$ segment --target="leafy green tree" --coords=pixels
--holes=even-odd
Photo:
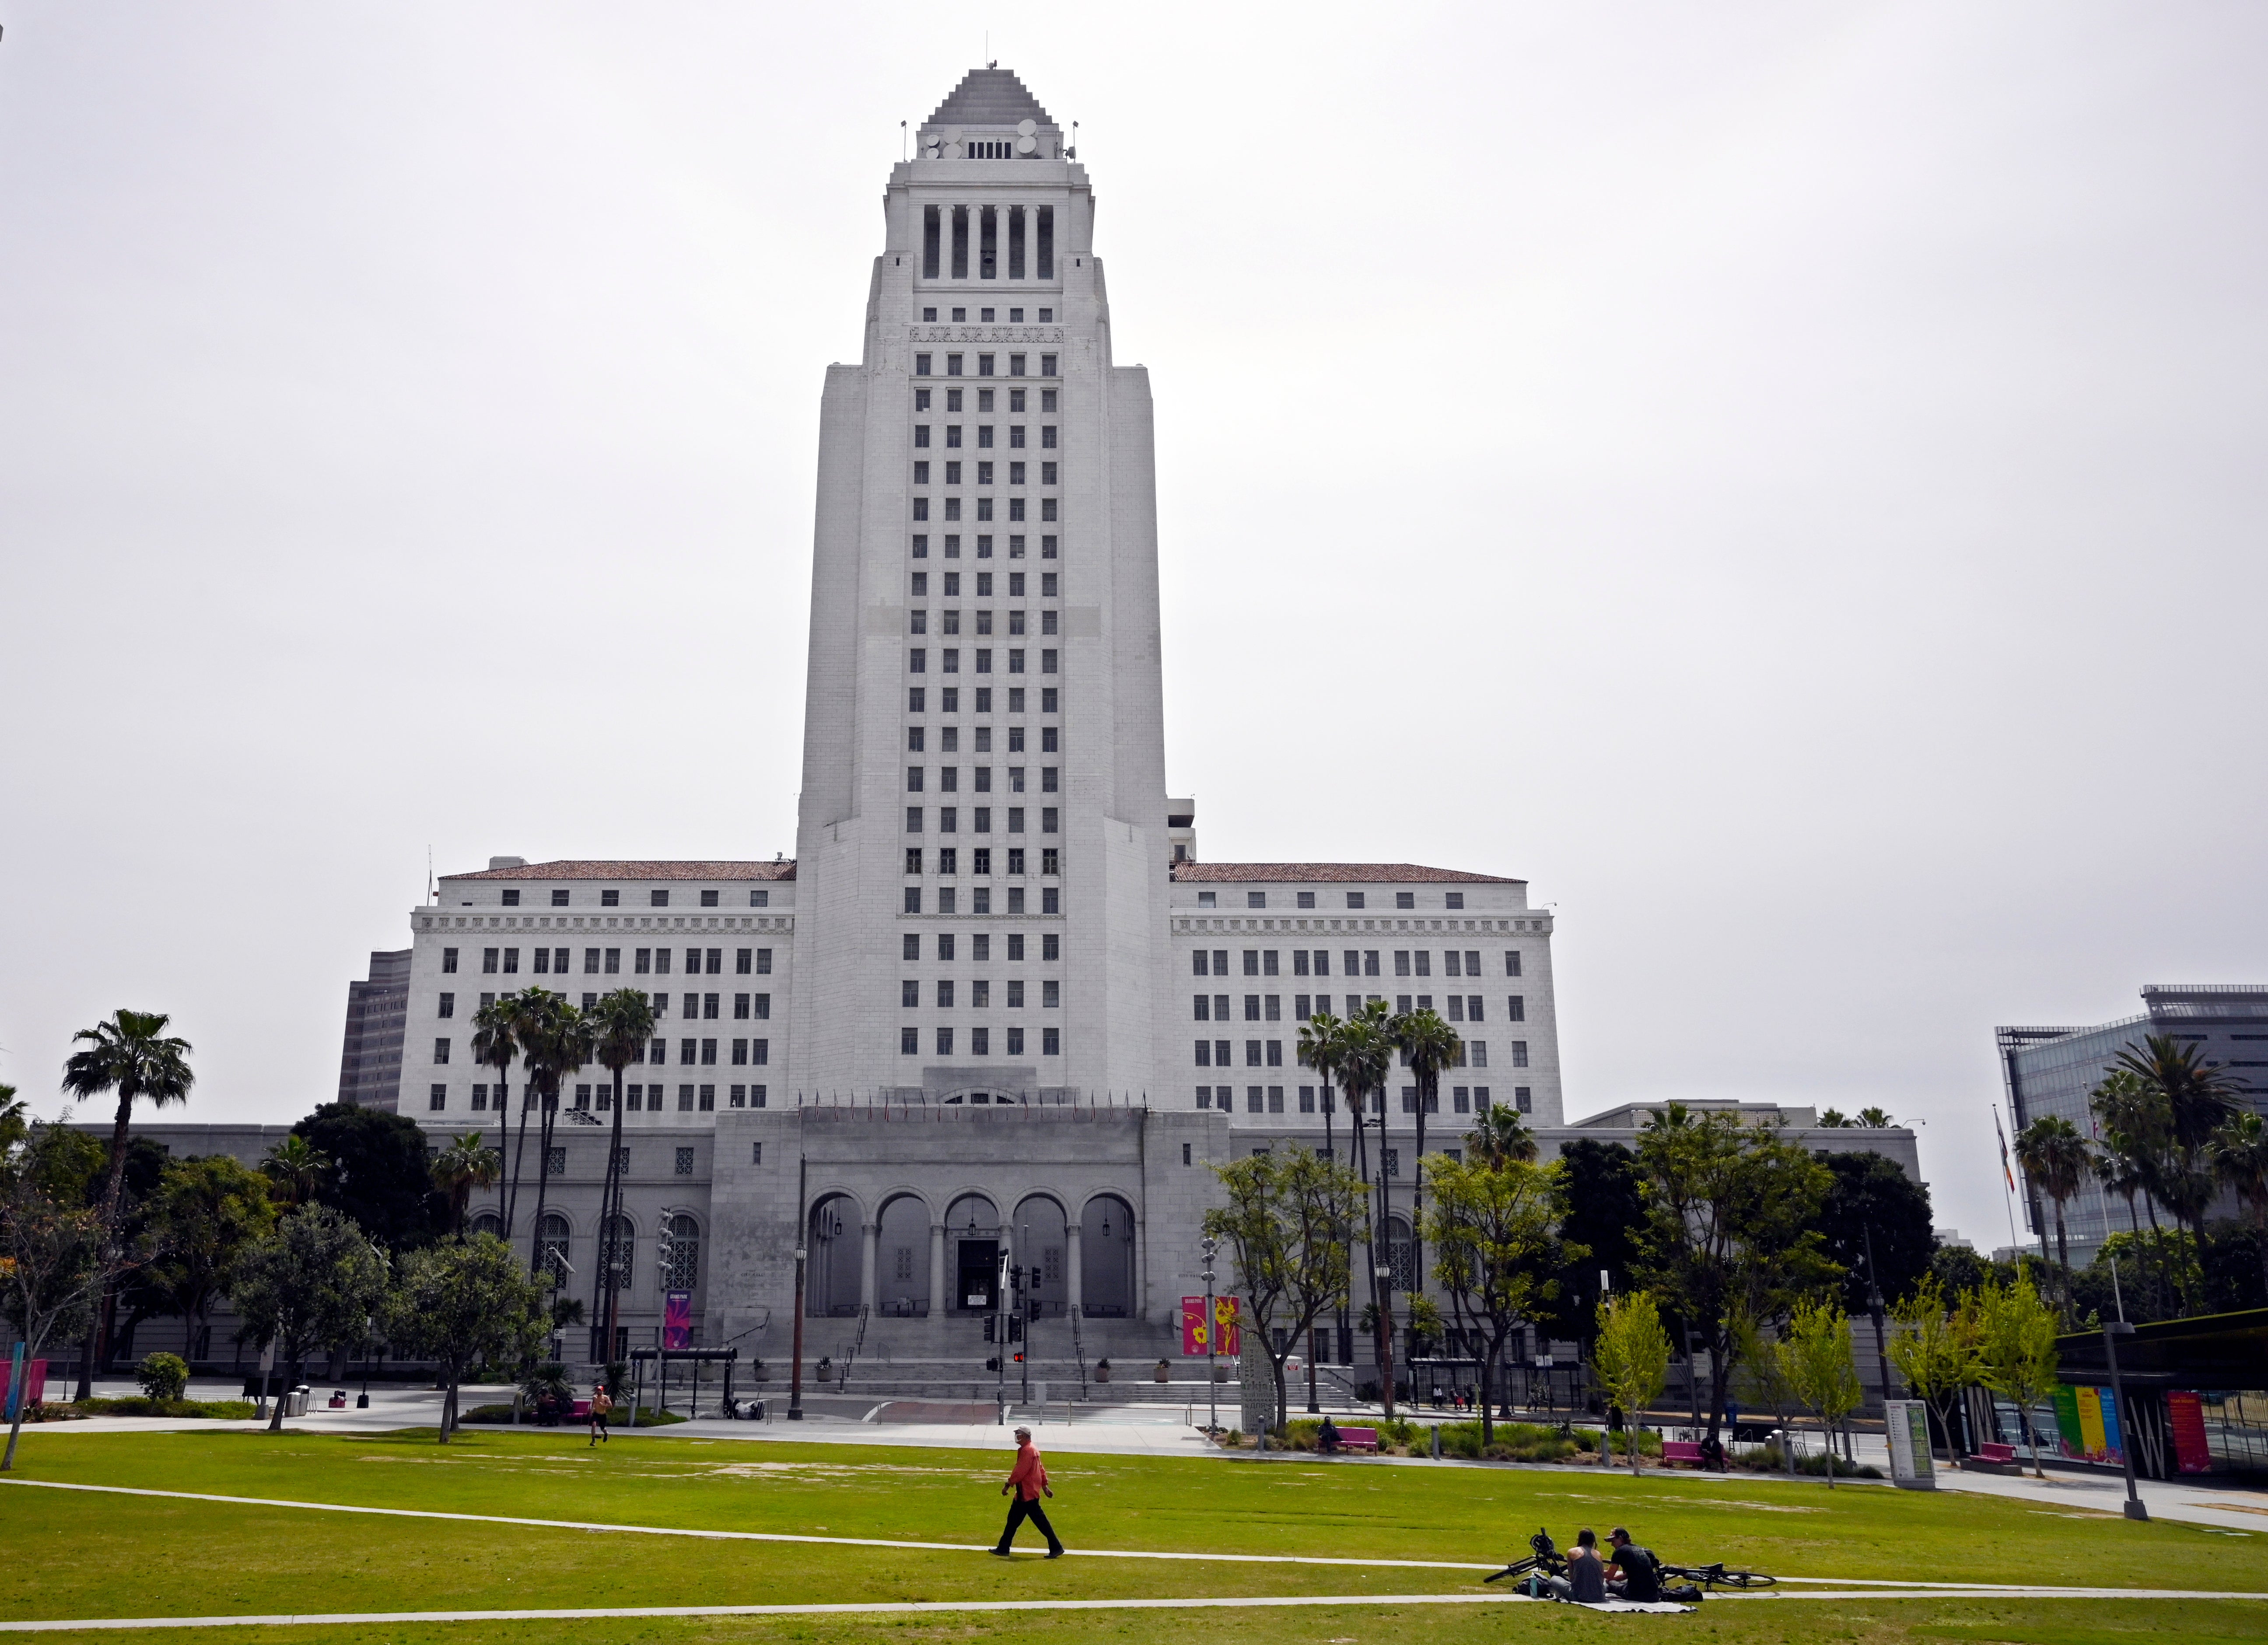
[[[608,1070],[612,1083],[610,1139],[601,1201],[601,1217],[592,1313],[600,1333],[600,1347],[593,1357],[603,1362],[615,1352],[620,1292],[626,1280],[617,1243],[622,1226],[622,1183],[621,1171],[624,1070],[644,1056],[656,1020],[650,996],[637,988],[620,988],[602,995],[588,1015],[593,1031],[593,1060]]]
[[[85,1185],[99,1160],[99,1146],[60,1125],[31,1125],[19,1139],[0,1151],[0,1309],[24,1340],[27,1359],[38,1355],[52,1338],[71,1338],[89,1330],[103,1279],[104,1229],[99,1213],[85,1208]],[[0,1472],[11,1471],[26,1403],[18,1399]]]
[[[157,1255],[145,1271],[151,1285],[166,1299],[166,1311],[184,1319],[190,1351],[194,1354],[215,1300],[225,1293],[228,1274],[242,1253],[272,1230],[276,1214],[266,1177],[224,1154],[168,1162],[150,1206],[149,1224]]]
[[[1894,1308],[1893,1317],[1901,1330],[1889,1342],[1887,1355],[1912,1394],[1926,1403],[1948,1438],[1948,1458],[1958,1466],[1957,1447],[1951,1443],[1953,1409],[1965,1390],[1979,1379],[1977,1324],[1971,1311],[1960,1304],[1948,1304],[1946,1291],[1934,1274],[1925,1276]]]
[[[1395,1015],[1388,1019],[1387,1032],[1415,1081],[1418,1096],[1412,1171],[1412,1246],[1411,1270],[1414,1296],[1422,1287],[1425,1267],[1424,1259],[1424,1190],[1426,1118],[1429,1112],[1438,1112],[1441,1073],[1458,1065],[1464,1054],[1463,1043],[1456,1030],[1429,1007]]]
[[[1212,1167],[1228,1202],[1204,1214],[1204,1233],[1226,1244],[1233,1256],[1245,1353],[1256,1344],[1268,1358],[1275,1386],[1278,1427],[1289,1418],[1285,1362],[1346,1289],[1350,1251],[1345,1232],[1364,1202],[1360,1180],[1344,1164],[1294,1143]],[[1285,1346],[1279,1349],[1275,1340],[1280,1329]]]
[[[431,1177],[431,1148],[422,1127],[409,1116],[348,1103],[322,1104],[292,1127],[332,1164],[315,1187],[315,1201],[342,1213],[394,1254],[433,1242],[448,1227],[449,1206]]]
[[[1791,1412],[1802,1403],[1786,1372],[1776,1343],[1766,1336],[1760,1323],[1743,1311],[1734,1314],[1729,1331],[1736,1368],[1735,1384],[1746,1405],[1771,1409],[1779,1425],[1784,1468],[1792,1477],[1795,1472]]]
[[[1473,1127],[1464,1135],[1465,1146],[1470,1155],[1493,1161],[1534,1162],[1537,1157],[1540,1145],[1518,1109],[1507,1104],[1491,1104],[1476,1116]]]
[[[1873,1278],[1888,1303],[1904,1296],[1928,1271],[1936,1246],[1929,1189],[1911,1179],[1891,1159],[1868,1149],[1815,1155],[1832,1179],[1818,1216],[1822,1253],[1845,1270],[1840,1293],[1845,1310],[1854,1315],[1868,1308],[1868,1260],[1871,1248]]]
[[[1647,1218],[1642,1185],[1632,1154],[1620,1144],[1580,1137],[1563,1146],[1559,1162],[1565,1169],[1568,1213],[1561,1230],[1569,1249],[1580,1248],[1587,1254],[1566,1262],[1560,1272],[1557,1295],[1541,1305],[1534,1321],[1555,1340],[1575,1341],[1587,1355],[1599,1304],[1612,1290],[1635,1289],[1641,1235]],[[1599,1275],[1603,1269],[1610,1278],[1602,1289]]]
[[[188,1061],[194,1048],[185,1039],[166,1034],[170,1016],[121,1009],[110,1019],[75,1033],[72,1043],[85,1046],[67,1058],[63,1082],[65,1091],[85,1101],[114,1092],[116,1099],[108,1171],[100,1212],[105,1235],[101,1281],[104,1299],[95,1338],[82,1355],[77,1399],[91,1397],[92,1368],[106,1348],[111,1295],[122,1259],[123,1186],[130,1124],[136,1101],[147,1101],[153,1108],[186,1102],[195,1078]]]
[[[1857,1116],[1857,1125],[1865,1128],[1891,1128],[1896,1122],[1886,1111],[1878,1106],[1869,1106],[1859,1111]]]
[[[1653,1296],[1643,1290],[1612,1296],[1600,1304],[1595,1331],[1594,1370],[1610,1404],[1623,1414],[1626,1428],[1626,1448],[1634,1476],[1639,1469],[1639,1450],[1637,1436],[1642,1414],[1662,1392],[1672,1348]]]
[[[483,1362],[517,1364],[540,1353],[546,1333],[546,1289],[522,1271],[507,1244],[485,1232],[415,1252],[403,1259],[401,1276],[386,1305],[386,1339],[402,1353],[438,1364],[446,1392],[438,1439],[446,1444],[458,1422],[460,1385],[470,1369]]]
[[[431,1169],[434,1184],[448,1198],[452,1234],[462,1237],[468,1203],[474,1190],[493,1186],[501,1171],[501,1156],[487,1146],[480,1131],[471,1130],[454,1137],[448,1147],[435,1156]]]
[[[2036,1475],[2043,1479],[2033,1412],[2051,1395],[2059,1380],[2056,1340],[2060,1323],[2057,1313],[2045,1304],[2036,1284],[2026,1277],[2012,1284],[1994,1284],[1963,1299],[1977,1324],[1977,1380],[2016,1405],[2033,1456]]]
[[[1436,1276],[1453,1298],[1457,1311],[1484,1340],[1481,1416],[1484,1444],[1492,1442],[1496,1390],[1500,1386],[1505,1344],[1521,1323],[1535,1317],[1557,1299],[1561,1269],[1586,1252],[1561,1238],[1560,1225],[1567,1212],[1565,1167],[1477,1157],[1459,1163],[1444,1156],[1435,1160],[1435,1208],[1429,1223],[1437,1253]]]
[[[1850,1127],[1853,1122],[1837,1109],[1829,1108],[1819,1113],[1816,1117],[1816,1126],[1821,1128],[1843,1128]]]
[[[19,1098],[16,1086],[0,1083],[0,1158],[4,1158],[23,1143],[29,1133],[32,1119],[26,1102]]]
[[[1830,1490],[1834,1482],[1833,1428],[1859,1404],[1863,1394],[1853,1359],[1849,1318],[1833,1301],[1800,1300],[1792,1311],[1788,1327],[1777,1346],[1785,1377],[1798,1395],[1818,1416],[1828,1466],[1827,1478]]]
[[[2135,1208],[2138,1196],[2147,1211],[2152,1234],[2146,1248],[2152,1258],[2148,1301],[2154,1318],[2170,1316],[2170,1283],[2158,1248],[2158,1195],[2171,1163],[2170,1116],[2159,1095],[2130,1069],[2113,1068],[2089,1094],[2099,1154],[2094,1170],[2107,1191],[2120,1193],[2126,1201],[2138,1252],[2144,1248]]]
[[[2063,1296],[2063,1311],[2067,1324],[2071,1318],[2068,1252],[2064,1206],[2077,1195],[2091,1168],[2086,1141],[2068,1120],[2055,1115],[2042,1116],[2019,1132],[2014,1142],[2017,1160],[2036,1195],[2043,1196],[2051,1203],[2058,1252],[2058,1275]]]
[[[1747,1125],[1725,1110],[1699,1113],[1672,1102],[1652,1115],[1640,1132],[1635,1160],[1642,1177],[1647,1212],[1641,1271],[1649,1289],[1673,1300],[1680,1319],[1711,1356],[1711,1384],[1706,1417],[1709,1441],[1719,1436],[1732,1365],[1731,1319],[1738,1311],[1763,1320],[1786,1317],[1796,1300],[1839,1278],[1839,1270],[1823,1254],[1816,1223],[1833,1178],[1808,1152],[1782,1141],[1776,1127]]]
[[[332,1208],[313,1204],[291,1212],[240,1259],[231,1289],[231,1296],[253,1340],[263,1347],[273,1342],[285,1372],[284,1389],[297,1385],[307,1351],[359,1341],[386,1297],[387,1277],[386,1258],[356,1223]],[[269,1431],[281,1430],[284,1401],[276,1400]]]

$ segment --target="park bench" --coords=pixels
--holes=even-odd
[[[578,1399],[573,1403],[572,1416],[577,1421],[587,1421],[590,1416],[591,1402],[587,1399]]]
[[[1340,1427],[1339,1431],[1339,1447],[1342,1450],[1375,1452],[1380,1449],[1377,1429],[1370,1428]]]
[[[2016,1461],[2016,1452],[2013,1445],[1988,1441],[1978,1445],[1972,1454],[1975,1460],[1999,1465],[2014,1465]]]
[[[1693,1442],[1665,1442],[1662,1446],[1662,1457],[1665,1465],[1674,1463],[1689,1463],[1699,1467],[1705,1460],[1702,1444]]]

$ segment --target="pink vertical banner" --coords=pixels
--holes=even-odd
[[[690,1347],[690,1321],[692,1293],[688,1290],[671,1290],[666,1294],[662,1345],[665,1349],[683,1349]]]

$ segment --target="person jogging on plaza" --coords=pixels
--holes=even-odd
[[[1061,1557],[1064,1551],[1038,1500],[1042,1495],[1053,1497],[1046,1472],[1028,1428],[1019,1427],[1014,1432],[1019,1448],[1015,1465],[1001,1493],[1014,1497],[999,1544],[990,1551],[998,1557],[1010,1557],[1013,1538],[1021,1524],[1028,1518],[1049,1540],[1049,1559]]]
[[[590,1432],[590,1445],[594,1446],[602,1441],[610,1440],[608,1417],[613,1403],[603,1382],[593,1384],[593,1394],[588,1405]]]

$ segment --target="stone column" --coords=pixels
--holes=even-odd
[[[874,1311],[877,1301],[877,1262],[879,1223],[866,1221],[861,1224],[861,1286],[860,1301],[862,1311],[869,1315]]]
[[[1134,1270],[1132,1280],[1131,1313],[1134,1318],[1145,1320],[1149,1318],[1147,1285],[1148,1269],[1145,1225],[1142,1218],[1135,1216],[1133,1226],[1133,1244]]]
[[[1066,1308],[1069,1312],[1076,1314],[1081,1311],[1083,1301],[1082,1227],[1076,1216],[1068,1216],[1066,1220]]]
[[[929,1309],[932,1318],[942,1318],[947,1311],[949,1300],[946,1287],[946,1225],[941,1221],[930,1224],[929,1281],[930,1289]]]

